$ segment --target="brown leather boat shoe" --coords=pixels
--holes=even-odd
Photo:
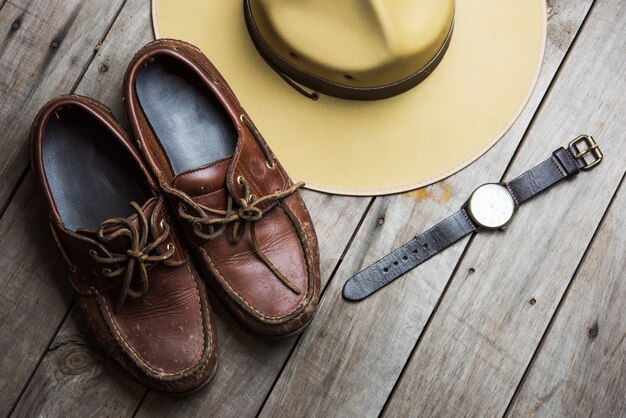
[[[144,157],[185,230],[188,246],[192,249],[201,272],[237,317],[254,332],[269,336],[283,336],[301,331],[311,320],[318,302],[320,285],[318,245],[309,214],[297,190],[303,183],[293,183],[285,172],[219,72],[195,46],[176,40],[158,40],[145,46],[131,62],[126,74],[124,93],[128,116]]]
[[[130,141],[105,107],[87,98],[72,95],[59,97],[45,105],[35,120],[31,136],[32,164],[49,206],[51,230],[65,264],[79,305],[102,348],[140,381],[153,389],[179,393],[194,390],[208,381],[216,368],[218,352],[216,334],[204,285],[197,275],[168,217],[163,198],[155,194],[156,186]]]

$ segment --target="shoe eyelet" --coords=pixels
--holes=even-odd
[[[90,256],[95,257],[99,256],[98,255],[98,253],[94,250],[93,249],[89,250],[89,252]]]
[[[271,170],[275,169],[276,166],[274,162],[273,161],[269,162],[266,161],[265,165]]]
[[[170,243],[169,245],[168,243],[166,247],[167,251],[172,251],[176,248],[175,247],[174,245]]]
[[[244,180],[245,180],[243,176],[239,175],[237,178],[237,182],[242,186],[244,185]]]
[[[159,225],[161,229],[165,229],[165,220],[163,219],[161,219]]]
[[[106,268],[102,269],[102,271],[103,275],[107,276],[111,274],[112,272],[109,268]]]

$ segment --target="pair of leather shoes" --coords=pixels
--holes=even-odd
[[[70,95],[51,100],[39,113],[32,128],[32,165],[49,204],[51,229],[65,264],[79,304],[100,345],[125,368],[149,387],[170,392],[189,392],[208,382],[216,368],[218,355],[216,331],[202,277],[249,330],[267,336],[278,337],[300,332],[311,320],[318,303],[320,282],[318,246],[311,219],[297,189],[303,184],[292,182],[218,71],[195,46],[176,40],[158,40],[147,45],[133,59],[126,74],[123,93],[127,112],[137,143],[137,149],[104,106],[86,97]]]

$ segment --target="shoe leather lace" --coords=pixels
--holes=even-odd
[[[149,222],[142,208],[135,202],[129,202],[136,211],[140,224],[139,228],[126,218],[112,218],[104,221],[96,230],[97,238],[104,246],[121,236],[128,237],[128,249],[122,253],[110,251],[109,255],[102,257],[93,250],[90,254],[95,262],[108,265],[120,265],[114,270],[106,268],[101,271],[106,278],[121,278],[120,288],[115,309],[119,311],[128,296],[138,298],[144,295],[148,290],[149,285],[147,271],[155,263],[166,260],[174,254],[175,246],[169,244],[165,253],[158,255],[150,255],[153,251],[167,239],[170,233],[170,227],[166,223],[162,223],[163,233],[149,243]],[[141,281],[141,288],[137,290],[131,287],[133,276],[136,270]]]
[[[246,226],[249,226],[251,239],[256,254],[283,284],[296,294],[300,294],[301,290],[283,274],[278,270],[265,254],[261,248],[256,235],[255,224],[264,215],[259,205],[270,200],[275,200],[286,213],[294,226],[297,221],[292,211],[285,205],[281,204],[282,199],[292,194],[305,183],[299,182],[284,190],[279,190],[271,194],[258,198],[251,193],[249,184],[243,177],[239,177],[238,182],[244,189],[244,197],[239,199],[237,209],[233,208],[233,199],[229,194],[226,210],[219,210],[202,205],[194,201],[186,194],[176,190],[175,194],[200,215],[196,216],[189,214],[185,205],[179,203],[178,212],[179,216],[192,224],[194,233],[198,237],[205,240],[211,240],[222,234],[229,224],[233,223],[231,241],[235,244],[239,242],[244,235]],[[208,234],[203,231],[203,226],[208,226]],[[161,185],[166,189],[173,190],[166,185]]]

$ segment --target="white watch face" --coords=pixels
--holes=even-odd
[[[471,197],[468,205],[471,217],[482,226],[488,228],[502,228],[511,218],[515,209],[515,203],[513,197],[506,187],[500,184],[490,183],[481,186],[475,190]]]

